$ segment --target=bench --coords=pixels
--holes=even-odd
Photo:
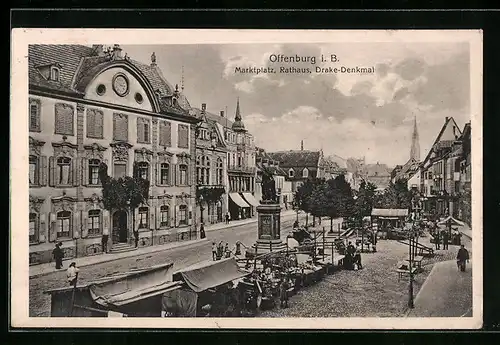
[[[409,270],[397,269],[396,270],[397,274],[398,272],[398,282],[400,282],[400,281],[404,274],[405,275],[409,275],[410,273],[410,271]],[[412,271],[413,275],[414,273],[415,275],[417,268],[413,268]]]
[[[419,255],[418,255],[414,257],[413,262],[418,271],[421,271],[422,269],[422,262],[424,258],[423,256]],[[409,262],[410,260],[410,258],[407,258],[406,261]]]

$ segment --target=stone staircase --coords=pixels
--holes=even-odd
[[[113,244],[111,249],[110,252],[114,254],[119,253],[132,251],[138,249],[133,246],[127,243],[115,243],[117,244]]]

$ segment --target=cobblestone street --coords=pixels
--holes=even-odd
[[[176,270],[207,259],[211,257],[211,241],[226,241],[232,246],[238,240],[249,246],[253,244],[257,238],[256,222],[231,228],[211,231],[207,232],[207,236],[208,242],[204,242],[185,247],[171,249],[166,251],[141,255],[81,268],[78,282],[83,283],[118,272],[124,272],[130,269],[147,267],[172,261]],[[30,279],[29,283],[30,299],[29,297],[30,309],[30,316],[50,316],[50,295],[42,293],[49,289],[66,286],[66,272],[63,270]],[[289,216],[287,217],[282,217],[282,235],[291,229],[296,216]]]

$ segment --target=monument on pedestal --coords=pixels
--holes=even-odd
[[[272,173],[264,169],[261,185],[262,187],[262,200],[259,202],[262,204],[256,207],[258,215],[258,238],[253,247],[257,254],[266,253],[274,251],[286,250],[286,244],[280,239],[280,233],[281,207],[277,198],[274,178]]]

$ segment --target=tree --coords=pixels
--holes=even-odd
[[[133,218],[133,231],[135,231],[135,209],[142,204],[147,204],[149,197],[149,190],[150,184],[149,180],[143,178],[139,175],[138,166],[134,161],[133,173],[133,177],[127,176],[116,179],[109,176],[107,172],[108,168],[105,163],[101,163],[99,167],[99,176],[102,186],[102,196],[105,209],[110,211],[122,209],[128,209],[131,211]]]
[[[324,181],[323,179],[313,178],[309,178],[299,187],[295,193],[295,201],[298,208],[306,213],[306,224],[308,224],[308,215],[311,211],[310,202],[310,198],[315,187],[322,184]]]
[[[407,183],[406,179],[399,179],[394,183],[391,181],[388,187],[384,191],[382,195],[378,199],[376,205],[381,208],[405,209],[409,209],[411,205],[411,201],[412,197],[411,191],[408,190]]]
[[[355,205],[355,217],[359,225],[362,225],[363,218],[371,215],[372,210],[375,203],[376,195],[376,186],[370,182],[362,181],[359,189],[356,194]]]

